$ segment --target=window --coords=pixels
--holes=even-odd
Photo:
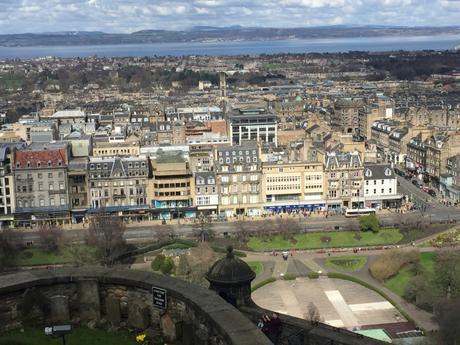
[[[52,166],[52,163],[50,159],[47,164],[49,168],[50,167]]]
[[[392,191],[392,188],[389,188],[389,192],[391,195]]]
[[[65,198],[61,197],[60,200],[60,204],[61,206],[65,206],[66,205],[65,200]]]
[[[52,198],[50,200],[50,206],[55,206],[55,200],[56,199]]]
[[[59,188],[60,190],[64,190],[64,182],[60,182],[59,184]]]
[[[373,191],[373,194],[376,194],[377,193],[375,188]]]
[[[381,191],[382,195],[384,193],[384,189],[382,187]]]
[[[48,173],[48,178],[53,178],[53,173]]]
[[[229,182],[229,177],[227,176],[222,176],[222,182]]]
[[[43,184],[41,183],[39,183],[38,186],[39,191],[42,191],[43,189]]]
[[[51,190],[49,191],[54,190],[54,184],[53,183],[49,183],[49,190]]]
[[[45,204],[45,203],[44,199],[40,199],[39,202],[39,204],[42,208]]]
[[[42,173],[38,173],[38,176],[37,174],[38,179],[42,179],[43,178],[43,174]]]

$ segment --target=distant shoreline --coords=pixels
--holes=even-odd
[[[245,40],[194,42],[148,43],[135,43],[113,44],[71,45],[50,46],[46,45],[11,47],[1,47],[0,52],[0,59],[27,59],[52,56],[66,58],[86,57],[90,56],[109,57],[178,56],[201,55],[215,56],[232,55],[257,55],[322,53],[340,53],[352,51],[373,52],[411,51],[430,50],[454,50],[460,43],[460,34],[436,34],[438,35],[395,36],[351,37],[329,38],[253,40]]]

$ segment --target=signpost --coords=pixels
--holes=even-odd
[[[167,293],[166,289],[161,288],[157,287],[152,287],[153,305],[161,309],[166,310],[167,308]]]

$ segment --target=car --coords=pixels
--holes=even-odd
[[[411,180],[412,178],[413,177],[409,174],[405,174],[404,177],[406,180]]]
[[[420,187],[420,186],[419,182],[415,179],[410,182],[415,186]]]
[[[434,197],[436,197],[436,193],[433,189],[429,189],[427,193],[431,196]]]

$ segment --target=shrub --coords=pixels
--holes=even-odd
[[[159,271],[161,267],[165,261],[165,256],[162,254],[160,254],[155,257],[156,258],[152,261],[151,266],[152,270],[157,271]]]
[[[330,242],[331,241],[331,237],[329,236],[321,236],[320,238],[321,242],[326,243]]]
[[[220,247],[215,246],[211,246],[212,249],[217,253],[227,253],[227,249]],[[235,256],[240,257],[245,257],[247,256],[246,253],[240,251],[234,250],[232,252]]]
[[[283,277],[284,280],[295,280],[297,277],[297,275],[293,273],[286,273]]]
[[[314,279],[318,279],[320,275],[319,273],[314,271],[309,271],[311,272],[308,272],[307,276],[309,277],[307,278]]]
[[[251,287],[251,291],[253,292],[258,289],[266,285],[275,281],[276,281],[276,278],[272,277],[269,278],[264,280],[256,284]]]
[[[359,218],[359,222],[361,231],[371,231],[375,233],[377,233],[380,229],[380,224],[378,219],[376,215],[374,214],[369,214],[371,215],[364,216],[360,216]]]
[[[378,280],[382,282],[387,279],[397,274],[404,265],[411,263],[417,263],[420,259],[419,252],[416,250],[404,251],[395,249],[397,250],[391,250],[385,253],[378,258],[371,266],[369,270],[372,276]]]
[[[173,259],[169,257],[167,257],[164,261],[162,265],[160,267],[160,271],[164,274],[169,274],[173,271],[175,267]]]

